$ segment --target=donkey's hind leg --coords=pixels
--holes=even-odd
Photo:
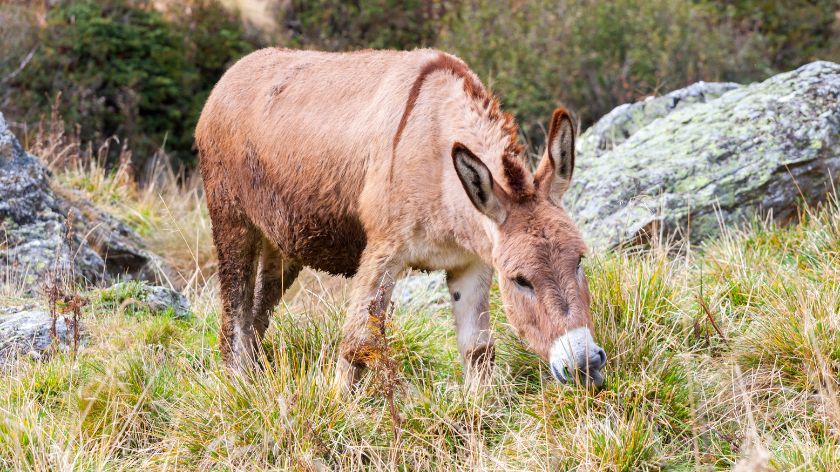
[[[262,339],[270,322],[271,313],[281,299],[284,293],[297,277],[302,266],[295,262],[283,258],[279,252],[269,240],[262,238],[261,249],[254,296],[254,326],[258,340]]]
[[[258,231],[244,215],[225,202],[217,202],[208,197],[208,207],[211,217],[214,242],[217,249],[219,264],[218,272],[222,302],[220,341],[220,347],[223,360],[227,367],[240,371],[252,364],[254,359],[255,335],[253,320],[253,302],[256,268],[258,261],[260,236]]]

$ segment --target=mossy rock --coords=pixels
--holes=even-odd
[[[687,237],[696,242],[717,234],[722,226],[737,225],[759,213],[784,223],[797,217],[799,205],[824,200],[840,182],[840,65],[821,61],[806,65],[794,71],[777,75],[763,82],[739,87],[727,85],[714,88],[721,95],[675,92],[659,99],[618,108],[579,137],[574,183],[565,197],[565,204],[581,227],[585,238],[596,247],[611,247],[643,241],[655,233]],[[695,97],[680,104],[679,96]]]
[[[76,191],[59,186],[53,181],[51,172],[38,157],[25,151],[0,112],[0,270],[0,286],[8,284],[22,289],[24,296],[40,293],[56,275],[71,284],[84,286],[106,284],[118,279],[161,280],[170,270],[160,257],[146,250],[140,237],[125,224],[95,206]]]

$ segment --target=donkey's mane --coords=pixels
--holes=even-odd
[[[498,99],[484,87],[477,78],[462,61],[451,55],[440,53],[437,57],[424,65],[411,87],[404,111],[393,139],[391,165],[389,175],[389,181],[393,173],[393,168],[396,157],[396,151],[409,118],[415,106],[424,83],[429,76],[436,72],[446,71],[463,80],[464,92],[489,119],[500,124],[502,131],[508,139],[502,157],[502,169],[509,187],[515,198],[524,198],[532,194],[529,175],[519,157],[523,151],[523,147],[518,141],[518,128],[512,115],[501,111]]]

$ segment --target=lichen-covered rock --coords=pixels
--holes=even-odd
[[[696,242],[717,233],[720,224],[738,224],[758,213],[771,213],[776,220],[785,221],[796,216],[797,203],[823,200],[840,178],[840,65],[827,62],[813,62],[794,71],[775,76],[763,82],[740,87],[722,86],[731,89],[711,101],[705,91],[702,100],[676,107],[655,107],[652,118],[633,118],[640,127],[598,123],[580,137],[573,185],[565,197],[565,204],[581,227],[585,237],[596,247],[608,247],[632,242],[657,230],[667,234],[680,233]],[[609,129],[630,130],[619,140],[609,141],[604,137]]]
[[[181,293],[165,287],[147,284],[139,281],[119,282],[104,289],[97,290],[92,297],[94,301],[98,306],[116,310],[131,314],[144,314],[157,315],[168,314],[177,319],[187,319],[193,315],[188,301]]]
[[[52,189],[50,181],[51,173],[36,157],[24,151],[0,113],[0,284],[10,284],[27,294],[34,294],[47,284],[53,273],[67,282],[86,284],[97,284],[117,276],[154,280],[159,272],[165,269],[159,258],[143,249],[138,236],[126,226],[98,209],[70,189]]]
[[[657,119],[665,116],[676,110],[698,103],[703,103],[718,98],[726,92],[738,88],[740,84],[730,83],[711,83],[702,81],[658,97],[651,96],[639,102],[624,104],[614,109],[603,117],[582,135],[577,146],[596,156],[608,151],[619,145],[637,131]]]
[[[48,311],[36,309],[21,309],[23,310],[9,314],[0,314],[0,368],[23,355],[41,359],[50,349],[54,341],[51,334],[53,318]],[[59,315],[56,319],[56,331],[55,346],[59,349],[67,350],[73,345],[73,338],[72,321],[68,321],[64,316]],[[85,333],[80,325],[80,344],[82,343]]]
[[[4,276],[12,279],[3,282],[13,283],[25,289],[33,289],[43,284],[44,275],[51,270],[65,274],[74,271],[76,278],[98,282],[104,272],[104,262],[100,256],[76,236],[65,242],[67,214],[61,211],[59,200],[49,185],[50,173],[35,157],[25,152],[8,128],[0,113],[0,239],[0,266]]]

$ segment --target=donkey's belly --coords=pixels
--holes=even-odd
[[[281,185],[270,185],[247,191],[251,194],[249,200],[259,203],[246,206],[250,219],[279,250],[284,257],[309,267],[336,275],[353,276],[359,267],[359,262],[367,240],[365,231],[360,219],[349,203],[330,198],[308,187],[294,189]]]
[[[272,235],[278,247],[292,258],[309,267],[336,275],[353,276],[358,269],[362,253],[366,244],[366,236],[360,220],[356,216],[347,214],[341,215],[308,214],[289,220],[282,234]]]

